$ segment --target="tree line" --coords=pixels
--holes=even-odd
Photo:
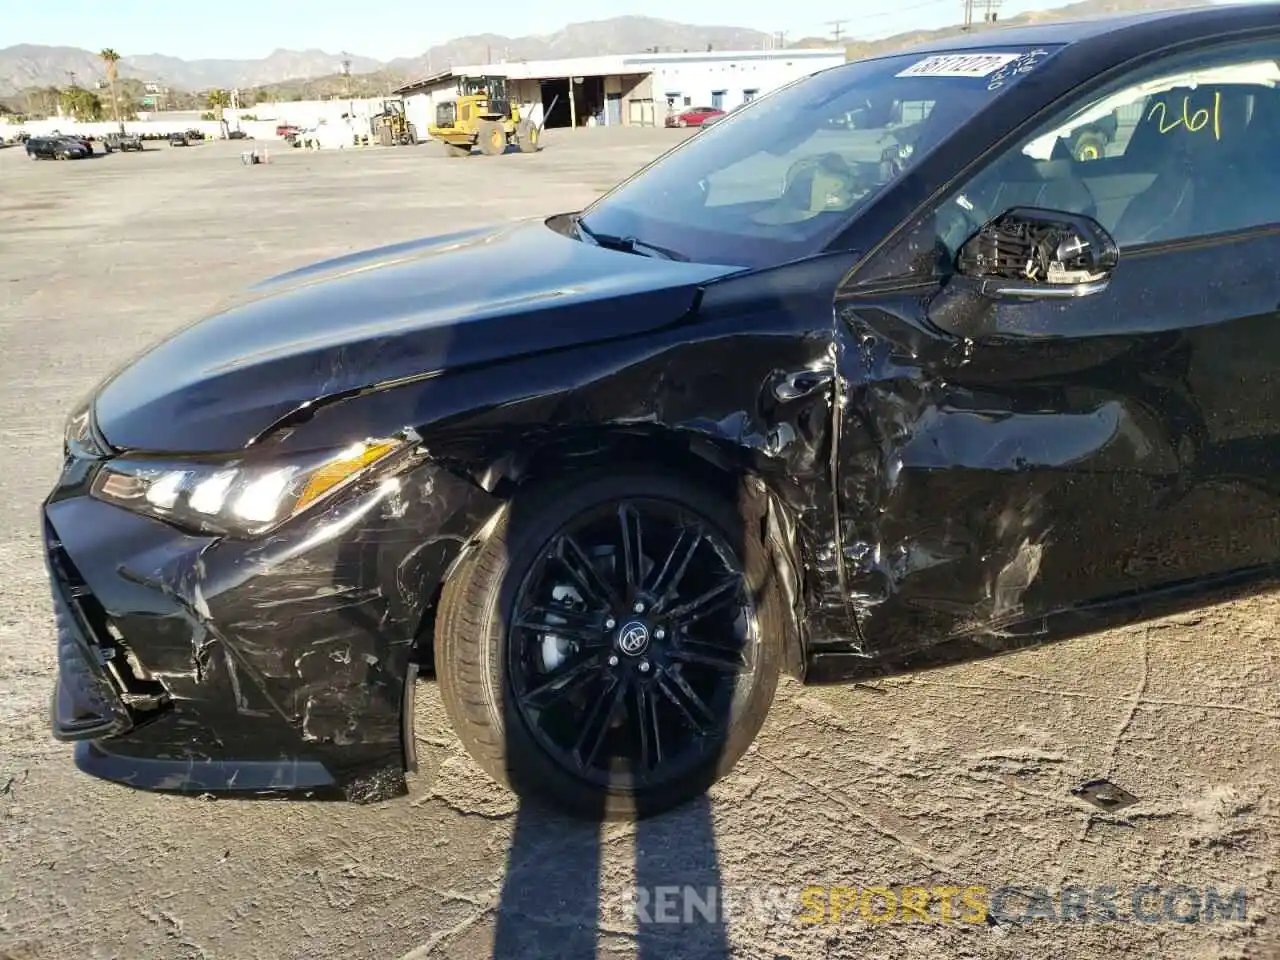
[[[98,55],[103,65],[103,81],[86,87],[73,82],[64,88],[54,85],[28,88],[13,96],[0,98],[0,113],[38,118],[63,115],[80,121],[135,120],[143,110],[207,110],[211,119],[222,119],[223,111],[231,105],[231,94],[225,89],[191,92],[166,87],[159,93],[149,92],[155,87],[141,80],[120,77],[118,71],[120,56],[113,48],[103,48]],[[242,108],[273,102],[374,97],[387,95],[406,78],[390,70],[361,75],[338,75],[289,81],[239,90],[237,100]]]

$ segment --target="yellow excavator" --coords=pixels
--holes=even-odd
[[[407,119],[403,100],[395,99],[383,100],[383,110],[370,118],[371,130],[374,139],[383,146],[402,145],[413,145],[418,142],[416,128]]]
[[[522,153],[537,152],[541,131],[530,117],[521,117],[519,107],[511,102],[507,92],[507,78],[499,76],[459,77],[456,100],[437,104],[436,123],[429,127],[430,136],[442,143],[447,154],[454,157],[468,157],[477,146],[484,155],[494,156],[504,154],[509,143],[516,145]]]

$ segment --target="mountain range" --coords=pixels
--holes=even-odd
[[[481,34],[459,38],[431,48],[416,57],[382,61],[369,57],[322,51],[278,49],[261,60],[208,59],[186,60],[159,54],[123,55],[118,66],[120,77],[159,82],[178,89],[251,88],[292,80],[338,74],[343,60],[348,60],[352,75],[384,71],[411,79],[453,64],[470,64],[501,60],[557,58],[632,53],[656,47],[661,50],[759,49],[769,41],[769,34],[739,27],[690,25],[647,17],[623,16],[603,20],[571,24],[551,34],[513,38],[496,34]],[[22,44],[0,49],[0,97],[31,87],[68,85],[74,72],[76,82],[85,86],[103,77],[103,64],[95,52],[79,48]],[[106,43],[119,44],[117,39],[105,37]]]
[[[741,27],[693,25],[640,16],[621,16],[602,20],[570,24],[552,34],[511,38],[497,34],[481,34],[459,38],[432,48],[417,57],[381,61],[371,57],[321,51],[278,49],[264,59],[184,59],[157,54],[123,56],[119,64],[120,77],[159,82],[172,88],[193,91],[215,88],[251,88],[338,74],[345,59],[352,75],[379,73],[385,78],[414,79],[453,64],[466,64],[631,53],[654,49],[661,51],[696,51],[708,49],[761,49],[773,41],[769,34]],[[94,51],[79,48],[22,44],[0,49],[0,97],[33,87],[65,86],[73,81],[87,86],[103,77],[103,64]],[[1126,11],[1199,5],[1204,0],[1083,0],[1068,5],[1011,17],[1002,23],[1034,22]],[[851,59],[902,48],[918,41],[959,33],[959,24],[934,29],[909,32],[874,41],[849,43],[848,50]],[[813,46],[823,41],[808,38],[789,46]],[[119,39],[103,38],[108,43],[120,43]]]

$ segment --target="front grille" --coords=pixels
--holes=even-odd
[[[55,734],[61,739],[72,740],[116,735],[155,717],[172,705],[164,686],[144,673],[124,639],[81,576],[50,525],[46,521],[46,545],[57,640],[59,684]]]
[[[115,735],[126,731],[133,725],[128,710],[106,673],[97,651],[83,640],[82,629],[70,604],[55,586],[53,597],[59,677],[58,702],[56,706],[56,734],[60,739],[69,740]]]

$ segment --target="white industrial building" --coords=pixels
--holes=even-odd
[[[727,111],[796,79],[846,61],[844,49],[796,49],[675,53],[652,53],[538,61],[523,61],[455,66],[399,88],[396,92],[404,97],[407,116],[423,137],[434,120],[436,104],[455,99],[458,77],[500,76],[508,78],[508,98],[550,128],[591,125],[619,125],[664,126],[667,117],[691,107],[716,107]]]

